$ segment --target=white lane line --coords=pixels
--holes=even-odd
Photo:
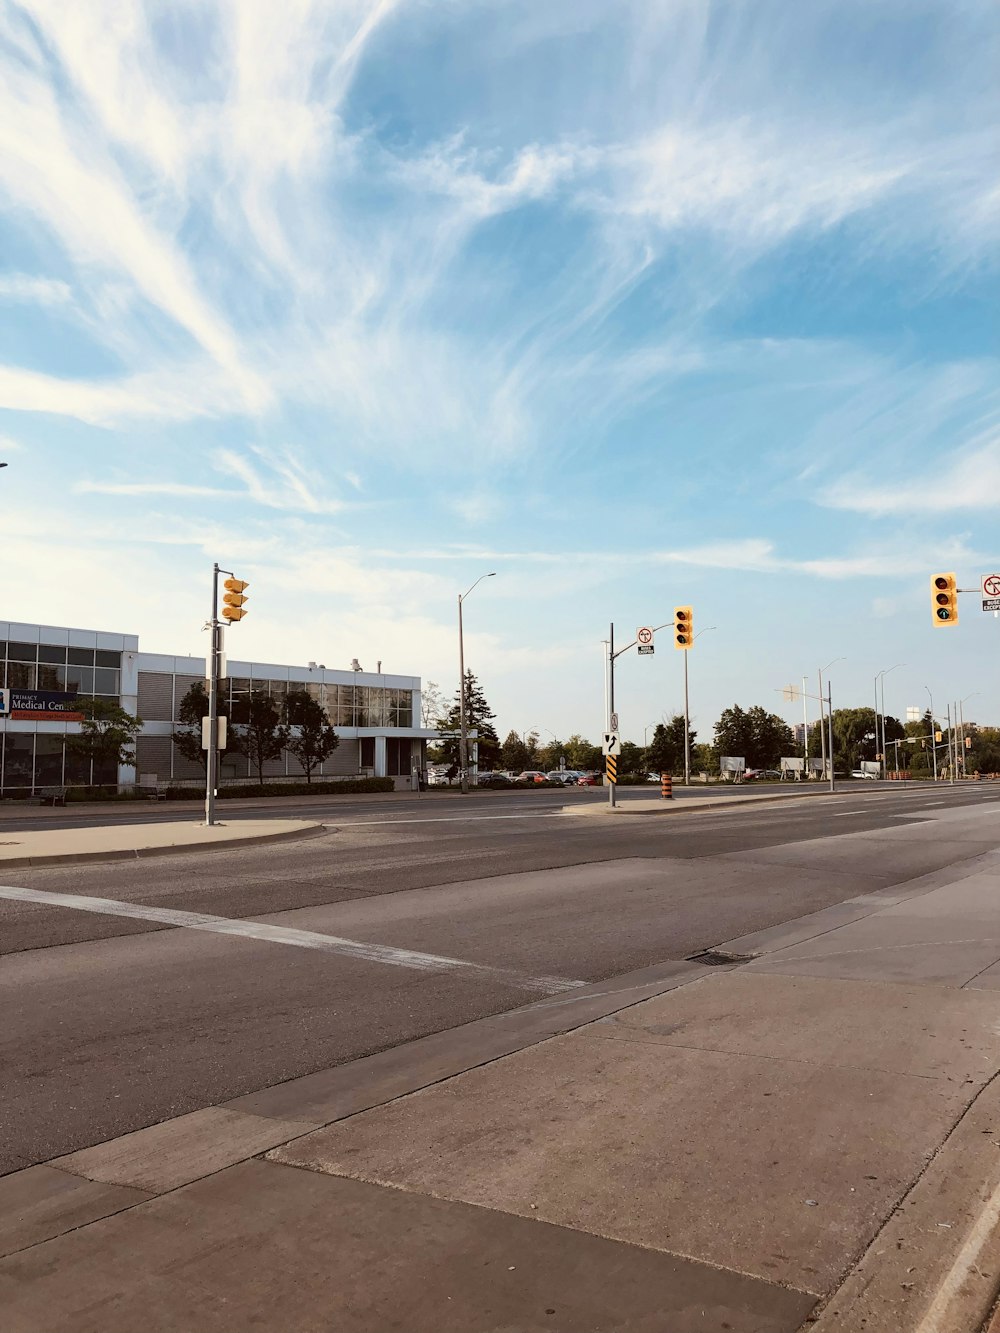
[[[464,971],[495,980],[505,980],[525,989],[553,993],[587,985],[585,981],[550,976],[534,977],[487,965],[374,943],[362,942],[300,929],[82,895],[73,895],[9,886],[0,886],[0,897],[21,902],[61,907],[105,915],[135,918],[178,927],[289,945],[357,958],[366,961],[433,972]]]
[[[870,814],[866,811],[847,811],[845,812],[838,812],[833,814],[832,817],[866,817]]]
[[[499,820],[557,818],[566,817],[566,812],[560,809],[545,813],[535,812],[524,814],[512,814],[481,816],[462,816],[375,820],[352,820],[348,818],[337,819],[335,815],[323,816],[324,823],[341,827],[347,827],[434,823],[443,822],[487,822]]]

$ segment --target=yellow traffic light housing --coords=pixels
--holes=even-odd
[[[693,622],[693,611],[691,606],[681,606],[674,609],[674,645],[676,649],[685,650],[690,649],[694,641]]]
[[[223,583],[225,591],[223,598],[222,617],[230,623],[239,622],[246,614],[245,605],[249,599],[243,595],[244,590],[250,586],[247,582],[230,576]]]
[[[959,617],[958,610],[958,591],[955,573],[940,573],[931,577],[932,615],[934,625],[945,626],[957,625]]]

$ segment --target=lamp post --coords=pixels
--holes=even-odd
[[[690,785],[690,727],[689,704],[688,671],[688,662],[689,652],[684,652],[684,702],[685,722],[684,745],[684,763],[685,773],[684,778],[685,786]],[[694,635],[692,639],[692,646],[701,634],[718,628],[713,626],[705,628]]]
[[[468,794],[468,747],[464,657],[463,612],[463,602],[483,579],[495,576],[495,570],[480,576],[466,592],[458,596],[458,616],[460,675],[460,786],[462,794]]]
[[[880,773],[884,781],[887,771],[884,688],[884,676],[906,664],[895,664],[895,665],[876,674],[875,679],[875,711],[876,751],[882,754]],[[879,691],[881,681],[881,744],[879,740]]]
[[[826,765],[826,753],[827,747],[824,729],[823,702],[823,675],[830,667],[838,662],[847,659],[842,656],[833,660],[818,671],[819,689],[820,722],[821,756],[824,769]],[[832,793],[835,788],[832,719],[832,696],[828,706],[829,746],[829,757],[830,789]]]
[[[925,690],[928,694],[930,703],[930,736],[932,763],[933,780],[936,784],[937,779],[936,756],[935,722],[934,715],[933,698],[928,686],[925,685]]]

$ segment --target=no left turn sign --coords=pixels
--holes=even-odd
[[[653,641],[654,630],[648,627],[639,627],[636,632],[636,639],[639,644],[645,646],[651,644]]]
[[[1000,574],[983,575],[982,583],[983,611],[1000,611]]]

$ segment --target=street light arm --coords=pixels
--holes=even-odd
[[[612,660],[614,660],[638,644],[638,640],[633,640],[631,643],[615,652],[612,656]],[[672,621],[653,627],[652,633],[654,633],[674,623]]]
[[[478,584],[485,579],[496,575],[496,571],[492,571],[481,575],[467,591],[466,593],[459,595],[459,602],[463,601],[468,597]]]

